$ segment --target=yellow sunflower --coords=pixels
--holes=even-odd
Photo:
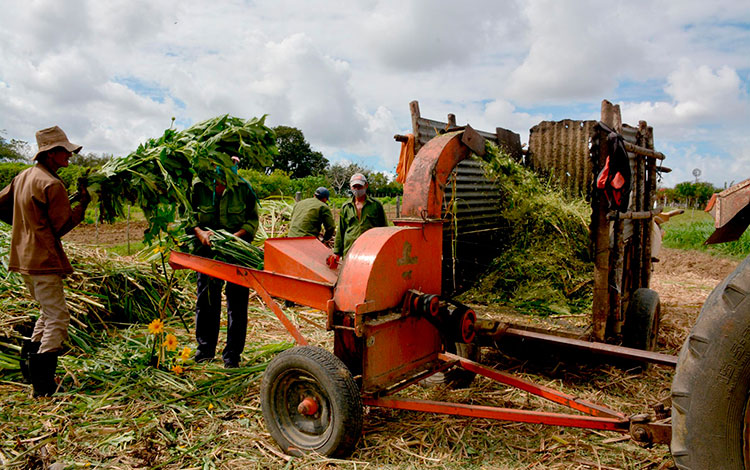
[[[154,319],[148,326],[149,333],[156,335],[157,334],[163,333],[164,329],[164,324],[162,320],[160,319]]]
[[[167,334],[164,344],[165,348],[169,351],[172,351],[176,350],[177,346],[177,339],[175,335],[171,334]]]
[[[183,367],[181,365],[177,364],[170,369],[176,374],[182,374],[184,371]]]
[[[192,352],[191,348],[187,347],[184,347],[179,356],[179,357],[182,361],[186,361],[190,359]]]

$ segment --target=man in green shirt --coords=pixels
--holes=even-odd
[[[329,190],[324,187],[318,187],[314,193],[314,197],[308,198],[298,202],[294,207],[292,212],[289,232],[287,237],[300,237],[311,236],[318,237],[321,231],[321,225],[324,230],[322,241],[324,244],[333,236],[335,228],[334,220],[331,210],[327,205],[330,194]]]
[[[356,239],[363,233],[373,227],[387,227],[387,222],[383,206],[379,201],[367,195],[368,182],[365,176],[360,173],[355,173],[350,180],[350,186],[353,196],[351,200],[345,203],[342,207],[339,219],[339,225],[336,235],[333,251],[336,263],[347,253]]]
[[[222,169],[217,167],[214,183],[207,184],[196,178],[191,191],[191,201],[192,209],[188,231],[193,231],[209,256],[213,230],[223,229],[248,242],[252,242],[259,224],[257,201],[254,191],[248,182],[240,177],[240,181],[229,188]],[[198,272],[197,277],[196,328],[197,351],[194,358],[196,362],[209,361],[213,359],[218,340],[222,305],[221,298],[224,281]],[[227,307],[227,339],[223,353],[224,367],[231,368],[238,367],[245,343],[248,318],[247,314],[249,294],[249,288],[227,282],[225,291]],[[236,173],[236,165],[231,170]],[[239,159],[233,158],[236,163]]]

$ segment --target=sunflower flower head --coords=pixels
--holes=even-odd
[[[177,339],[175,335],[171,334],[167,334],[165,340],[164,344],[165,348],[169,351],[175,351],[177,347]]]
[[[191,348],[187,347],[184,347],[182,351],[180,353],[179,357],[182,361],[186,361],[190,359],[192,352]]]
[[[184,371],[183,367],[181,365],[177,364],[171,368],[172,372],[173,372],[178,375],[182,374]]]
[[[164,329],[164,324],[162,320],[160,319],[155,319],[148,325],[148,329],[149,333],[154,334],[154,335],[163,333]]]

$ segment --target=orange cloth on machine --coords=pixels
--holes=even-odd
[[[404,185],[410,167],[415,157],[414,150],[414,134],[407,134],[407,142],[402,142],[398,165],[396,170],[397,174],[396,181]]]

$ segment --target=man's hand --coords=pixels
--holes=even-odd
[[[78,188],[79,198],[80,203],[84,206],[88,206],[92,199],[90,194],[85,186],[82,186]]]
[[[202,245],[211,247],[211,236],[213,232],[209,230],[204,230],[198,227],[197,226],[194,230],[196,236]]]
[[[233,234],[234,236],[240,238],[241,238],[247,234],[247,232],[245,229],[241,229],[234,233]]]

